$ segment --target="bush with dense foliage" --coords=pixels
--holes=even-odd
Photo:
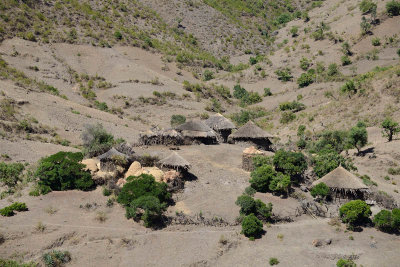
[[[297,84],[298,84],[300,88],[306,87],[311,84],[314,83],[316,77],[312,70],[310,70],[306,73],[302,73],[300,77],[297,80]]]
[[[359,6],[360,8],[360,10],[363,14],[367,14],[373,12],[375,10],[376,13],[377,4],[370,0],[362,0]]]
[[[284,68],[286,69],[279,69],[275,71],[275,73],[278,77],[278,80],[285,81],[283,82],[290,81],[294,78],[293,77],[291,73],[291,70],[288,68]]]
[[[62,251],[54,250],[53,251],[45,253],[42,257],[46,267],[52,267],[65,266],[63,265],[71,261],[71,256],[70,252],[66,251]]]
[[[330,150],[332,149],[339,153],[348,148],[348,132],[346,131],[334,130],[328,130],[326,131],[321,132],[323,133],[318,134],[318,140],[312,144],[312,147],[310,147],[310,152],[313,153],[318,153],[324,150]]]
[[[0,210],[0,215],[4,216],[9,217],[14,215],[14,211],[19,211],[19,212],[23,211],[27,211],[28,209],[25,203],[19,202],[14,202],[14,203],[8,206],[1,209]]]
[[[270,181],[269,188],[272,191],[276,193],[288,195],[291,184],[290,176],[282,173],[277,173],[277,175]]]
[[[51,191],[58,191],[78,189],[81,190],[88,190],[92,188],[94,184],[89,171],[84,170],[86,166],[81,163],[83,157],[82,153],[63,152],[59,152],[55,154],[40,160],[39,165],[35,173],[36,177],[39,179],[38,183],[41,193],[45,194]]]
[[[321,178],[322,177],[335,169],[339,166],[341,165],[343,167],[348,170],[356,170],[356,168],[352,162],[351,158],[346,158],[334,150],[330,149],[324,149],[314,156],[313,161],[314,166],[313,170],[316,175]]]
[[[355,262],[349,259],[339,259],[336,264],[337,267],[354,267],[358,266],[354,263]]]
[[[399,232],[400,230],[400,209],[393,209],[392,211],[386,210],[382,210],[374,216],[373,221],[376,227],[382,231],[387,232]]]
[[[311,65],[311,64],[310,60],[306,59],[308,58],[302,57],[300,61],[300,68],[305,71],[307,71]]]
[[[170,123],[172,127],[175,127],[180,125],[186,122],[186,117],[183,115],[172,115],[171,118]]]
[[[353,147],[357,149],[358,153],[360,153],[361,148],[365,146],[368,142],[368,134],[366,128],[366,126],[364,122],[359,121],[356,126],[350,129],[348,138],[349,144]]]
[[[279,264],[279,260],[276,258],[270,258],[269,261],[269,265],[271,266],[278,265]]]
[[[390,142],[393,140],[393,136],[399,133],[400,131],[399,123],[398,123],[394,121],[390,118],[386,118],[382,123],[381,126],[383,129],[382,133],[384,137],[387,137],[389,142]]]
[[[274,179],[277,174],[277,173],[272,166],[268,165],[264,165],[262,166],[257,168],[253,171],[251,173],[251,178],[249,182],[250,182],[251,186],[252,187],[259,192],[267,192],[269,189],[270,182]]]
[[[400,1],[397,1],[393,0],[391,1],[386,3],[386,9],[387,13],[391,16],[398,16],[400,13]]]
[[[259,199],[255,199],[248,195],[242,195],[237,198],[235,204],[240,207],[240,214],[243,215],[247,215],[254,214],[258,218],[261,220],[266,221],[269,219],[272,214],[272,204],[270,203],[266,204],[260,200]]]
[[[339,214],[343,222],[348,224],[351,227],[357,226],[365,224],[369,219],[370,214],[371,216],[371,210],[368,204],[361,200],[354,200],[342,205],[339,210]]]
[[[307,107],[304,104],[297,101],[293,101],[291,102],[283,102],[279,104],[279,108],[281,111],[285,111],[289,110],[295,112],[297,112],[305,109]]]
[[[293,178],[293,177],[297,177],[302,175],[305,171],[307,168],[307,163],[304,155],[300,152],[296,152],[286,151],[282,149],[280,149],[275,153],[273,163],[275,167],[275,170],[283,173],[288,175]]]
[[[97,156],[105,152],[110,149],[115,142],[113,136],[104,129],[102,125],[98,123],[94,125],[86,125],[81,135],[83,143],[83,147],[84,147],[83,151],[86,156],[91,157]]]
[[[310,192],[313,197],[317,197],[318,196],[323,198],[329,195],[330,189],[325,183],[321,182],[312,188]]]
[[[263,225],[261,221],[253,214],[251,214],[246,216],[245,216],[242,222],[242,232],[245,236],[253,239],[259,237],[263,232]]]
[[[210,70],[205,70],[203,74],[203,77],[204,81],[208,81],[214,79],[214,72]]]
[[[9,164],[2,162],[0,162],[0,182],[9,187],[13,187],[19,182],[17,181],[21,181],[21,176],[23,171],[25,167],[22,163],[9,163]]]
[[[126,217],[135,219],[136,220],[142,219],[146,227],[151,227],[160,221],[162,213],[166,208],[171,197],[171,195],[167,190],[167,183],[158,183],[152,175],[143,174],[138,177],[131,176],[127,178],[127,183],[122,188],[118,196],[117,201],[126,207]]]
[[[291,111],[286,111],[288,112],[283,112],[280,119],[280,123],[285,124],[286,124],[296,119],[296,114],[295,114]]]

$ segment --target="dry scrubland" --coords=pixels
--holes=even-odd
[[[81,136],[85,125],[101,123],[109,133],[130,143],[137,143],[140,133],[156,126],[163,128],[171,127],[171,115],[183,115],[188,119],[203,119],[219,111],[240,127],[249,119],[276,137],[273,141],[275,148],[304,152],[309,162],[316,152],[297,145],[301,138],[310,144],[318,139],[318,133],[330,130],[348,130],[360,120],[367,124],[368,140],[360,154],[353,148],[341,154],[352,161],[359,175],[368,175],[370,190],[383,191],[400,204],[400,175],[388,168],[398,169],[400,164],[400,134],[390,142],[382,135],[381,123],[388,116],[400,123],[400,54],[400,16],[389,16],[386,11],[386,1],[376,1],[378,21],[364,35],[360,26],[363,16],[370,20],[371,14],[362,14],[359,8],[360,1],[288,1],[290,7],[277,1],[276,8],[244,5],[241,1],[167,1],[43,1],[14,4],[9,0],[0,5],[0,161],[26,163],[24,178],[37,167],[38,160],[61,151],[78,152],[83,148]],[[265,234],[253,242],[240,233],[242,227],[237,221],[239,207],[234,203],[249,185],[250,173],[242,170],[242,152],[245,147],[238,144],[180,146],[178,153],[192,164],[191,173],[197,178],[185,182],[184,189],[172,194],[174,202],[163,214],[173,219],[183,213],[191,222],[182,224],[174,222],[158,230],[147,228],[141,223],[126,219],[124,207],[117,203],[110,206],[101,186],[91,191],[55,191],[35,197],[29,195],[34,183],[25,179],[16,186],[12,194],[7,194],[7,185],[1,185],[0,209],[16,201],[26,203],[29,210],[10,217],[0,217],[0,258],[26,262],[32,261],[44,265],[43,254],[56,250],[69,252],[72,256],[67,266],[268,266],[270,258],[277,258],[280,266],[335,266],[339,258],[352,259],[360,266],[397,266],[400,261],[399,235],[382,232],[371,226],[358,231],[349,231],[343,223],[332,224],[331,219],[302,214],[299,199],[257,192],[255,198],[273,204],[273,214],[280,218],[291,217],[291,222],[264,223]],[[134,147],[135,153],[163,158],[171,152],[166,146]],[[253,94],[253,99],[241,100],[234,97],[234,86],[238,84]],[[305,174],[307,183],[316,178],[311,163]],[[299,106],[284,111],[280,104],[293,101]],[[290,13],[292,17],[287,22],[281,13]],[[303,134],[297,134],[300,124],[306,127]],[[372,211],[375,216],[381,207],[373,206]],[[323,240],[322,246],[315,246],[314,240]],[[302,74],[306,84],[300,83]],[[213,223],[216,218],[223,223]]]

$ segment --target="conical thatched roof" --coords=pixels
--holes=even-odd
[[[216,133],[208,126],[203,122],[198,120],[194,120],[196,121],[189,121],[183,124],[176,127],[176,130],[182,132],[183,136],[194,137],[203,137],[216,138]]]
[[[231,121],[219,113],[216,114],[208,118],[205,122],[205,124],[209,126],[211,128],[218,131],[221,130],[228,130],[235,129],[236,127]]]
[[[251,121],[250,121],[240,128],[234,133],[229,136],[230,139],[259,139],[272,138],[273,136],[263,130]]]
[[[99,156],[98,155],[98,159],[102,160],[106,159],[110,159],[114,156],[120,156],[126,158],[127,158],[127,155],[122,153],[118,151],[114,148],[111,148],[110,150],[103,154]]]
[[[314,181],[312,185],[314,186],[322,182],[326,184],[329,187],[334,189],[357,190],[365,190],[369,188],[361,181],[362,180],[341,166],[340,166],[335,169],[320,179],[316,181]]]
[[[169,167],[175,169],[183,169],[187,170],[191,167],[190,163],[183,158],[175,152],[172,152],[169,156],[161,160],[160,161],[162,167]]]

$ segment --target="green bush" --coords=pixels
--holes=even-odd
[[[270,181],[269,188],[272,191],[277,193],[284,194],[288,195],[291,184],[290,176],[281,173],[277,173],[277,175]]]
[[[242,222],[242,233],[247,237],[251,238],[255,238],[260,237],[263,231],[263,225],[261,221],[253,214],[252,214],[245,216]]]
[[[377,4],[370,0],[362,0],[359,7],[360,7],[360,10],[363,14],[367,14],[373,12],[375,10],[376,12]]]
[[[278,259],[276,258],[270,258],[269,261],[269,265],[271,266],[278,265],[280,263]]]
[[[375,39],[374,37],[371,41],[372,45],[375,46],[380,46],[381,43],[379,38],[377,36]]]
[[[349,65],[353,63],[352,62],[348,56],[346,55],[345,55],[341,57],[341,61],[343,66]]]
[[[300,77],[297,80],[297,84],[298,84],[300,88],[306,87],[313,83],[314,83],[315,79],[315,74],[312,73],[312,72],[308,72],[306,73],[302,73]]]
[[[271,203],[266,204],[260,200],[258,198],[256,201],[255,199],[256,209],[256,216],[260,219],[266,221],[270,218],[272,214],[272,210],[273,206]]]
[[[289,111],[287,112],[283,112],[280,119],[280,123],[285,124],[286,124],[296,119],[296,115],[293,112]]]
[[[339,74],[339,72],[338,67],[336,63],[333,63],[329,65],[328,68],[327,75],[330,76],[334,76]]]
[[[254,199],[251,196],[247,195],[242,195],[238,197],[235,203],[237,205],[240,207],[240,214],[248,215],[256,212],[256,203]]]
[[[387,137],[389,142],[390,142],[393,140],[393,136],[399,133],[400,131],[399,123],[398,123],[394,121],[390,118],[387,118],[382,122],[381,127],[383,128],[383,132],[382,133],[384,137]],[[0,169],[1,171],[1,166]]]
[[[146,227],[150,227],[155,226],[156,222],[160,221],[162,213],[166,208],[166,203],[161,203],[158,197],[150,195],[144,195],[132,201],[130,205],[126,207],[126,215],[127,219],[132,218],[136,220],[141,219]]]
[[[115,31],[114,36],[117,40],[122,40],[123,37],[121,32],[119,31]]]
[[[81,190],[88,190],[92,188],[94,184],[89,171],[84,170],[86,166],[80,163],[82,161],[83,157],[82,153],[63,152],[59,152],[55,154],[40,160],[38,167],[35,174],[39,179],[38,183],[42,194],[45,194],[53,190],[58,191],[78,189]]]
[[[400,231],[400,209],[395,208],[395,209],[392,210],[392,229],[394,229],[396,231]]]
[[[271,156],[267,156],[257,155],[253,157],[252,156],[253,165],[255,168],[255,169],[264,165],[272,165],[273,163],[273,158]]]
[[[337,267],[355,267],[357,266],[352,260],[346,259],[339,259],[336,264]]]
[[[0,210],[0,215],[4,216],[9,217],[14,215],[14,211],[19,211],[19,212],[23,211],[27,211],[28,209],[25,203],[17,202],[14,203],[8,206],[1,209]]]
[[[233,97],[237,99],[242,99],[248,95],[248,93],[246,89],[242,87],[238,84],[234,86],[233,91]]]
[[[297,37],[298,35],[298,31],[299,27],[297,26],[292,26],[290,30],[290,32],[292,36],[293,37]]]
[[[25,263],[18,263],[18,262],[13,260],[3,259],[0,258],[0,266],[9,267],[36,267],[40,266],[38,264],[33,262]]]
[[[273,95],[272,94],[271,89],[269,88],[264,88],[264,92],[263,96],[265,97]]]
[[[61,251],[53,250],[53,251],[46,253],[42,256],[42,258],[44,262],[46,267],[57,267],[62,266],[66,263],[70,262],[71,260],[71,256],[70,252],[66,251]]]
[[[283,69],[279,69],[275,71],[275,73],[278,77],[278,80],[285,81],[283,82],[290,81],[294,78],[293,77],[291,73],[291,70],[289,68],[285,68]]]
[[[269,165],[264,165],[262,166],[257,168],[252,172],[251,173],[251,178],[249,182],[250,182],[252,188],[253,188],[259,192],[268,192],[270,183],[277,174],[273,167]]]
[[[323,198],[329,195],[330,190],[328,186],[325,183],[321,182],[312,188],[310,192],[313,197],[318,197],[316,196],[323,197]]]
[[[22,163],[9,163],[9,164],[2,162],[0,162],[0,182],[9,187],[13,187],[17,185],[18,181],[21,181],[21,176],[23,171],[25,167]]]
[[[391,16],[398,16],[400,13],[400,1],[398,1],[392,0],[394,1],[387,2],[386,5],[386,9],[387,13]]]
[[[307,107],[304,104],[296,101],[291,101],[293,102],[284,102],[279,104],[279,109],[282,111],[291,110],[289,111],[297,112],[305,109]]]
[[[302,57],[300,61],[300,68],[305,71],[307,71],[311,65],[311,63],[307,58],[303,57]]]
[[[359,200],[353,200],[341,206],[339,210],[339,214],[343,222],[348,224],[351,227],[358,226],[368,222],[371,211],[369,205],[364,202],[365,201]]]
[[[390,211],[386,210],[382,210],[374,216],[373,221],[373,222],[377,228],[383,231],[391,231],[392,229],[392,214]]]
[[[14,211],[11,206],[6,206],[8,207],[5,207],[1,209],[0,210],[0,215],[7,217],[13,216],[15,214]]]
[[[170,123],[172,127],[175,127],[180,125],[186,122],[186,117],[183,115],[172,115],[171,118]]]
[[[102,125],[98,123],[94,125],[86,125],[83,131],[81,136],[83,143],[83,147],[84,147],[83,151],[86,156],[91,157],[97,156],[105,152],[111,148],[114,143],[114,137],[104,129]]]
[[[304,155],[300,152],[294,152],[286,151],[282,149],[280,149],[275,153],[273,163],[275,167],[275,170],[281,172],[290,176],[291,177],[301,176],[305,171],[307,168],[307,163]]]
[[[345,158],[340,154],[334,150],[329,149],[325,149],[321,151],[313,158],[314,167],[313,169],[315,174],[320,178],[324,176],[335,169],[340,165],[346,169],[349,170],[356,170],[356,168],[353,164],[351,160],[352,159],[347,159]]]
[[[203,75],[204,81],[208,81],[214,79],[214,72],[210,70],[208,70],[208,69],[204,71]]]

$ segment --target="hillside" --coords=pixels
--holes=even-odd
[[[0,259],[7,259],[44,265],[43,254],[55,250],[70,251],[72,260],[64,266],[266,266],[271,258],[278,258],[280,266],[334,266],[339,259],[354,260],[358,266],[395,266],[400,259],[396,247],[399,241],[399,235],[374,228],[372,220],[360,229],[351,229],[339,220],[338,208],[343,204],[312,197],[309,190],[313,181],[321,177],[317,171],[318,160],[324,162],[323,171],[343,165],[359,178],[373,195],[372,218],[381,210],[392,209],[400,206],[400,140],[398,134],[390,141],[383,134],[382,123],[389,118],[400,124],[400,15],[386,7],[390,3],[400,5],[397,1],[381,0],[361,11],[366,1],[334,0],[330,1],[276,0],[271,1],[213,0],[5,0],[0,2],[0,209],[16,201],[26,203],[29,210],[10,217],[0,216]],[[87,191],[56,191],[37,196],[30,195],[39,185],[36,171],[41,159],[59,152],[88,152],[83,135],[91,125],[100,124],[113,139],[111,145],[127,142],[146,164],[167,157],[173,149],[191,164],[190,176],[167,204],[159,203],[165,225],[159,228],[147,228],[140,219],[136,221],[127,219],[124,206],[117,201],[119,191],[114,188],[118,179]],[[299,181],[289,177],[292,186],[285,193],[268,190],[254,194],[254,198],[273,205],[271,220],[263,224],[263,236],[252,242],[241,233],[241,219],[236,199],[250,187],[251,173],[242,169],[243,144],[148,146],[138,142],[141,134],[155,128],[166,129],[175,126],[178,120],[204,120],[219,112],[239,127],[251,121],[272,136],[273,151],[264,152],[270,157],[280,149],[304,155],[306,167]],[[22,162],[23,170],[13,186],[7,185],[5,165]],[[351,145],[351,132],[364,130],[368,140]],[[324,217],[303,207],[305,201],[327,211]],[[264,164],[274,165],[272,158],[265,158]],[[111,196],[104,195],[105,189],[111,189]]]

